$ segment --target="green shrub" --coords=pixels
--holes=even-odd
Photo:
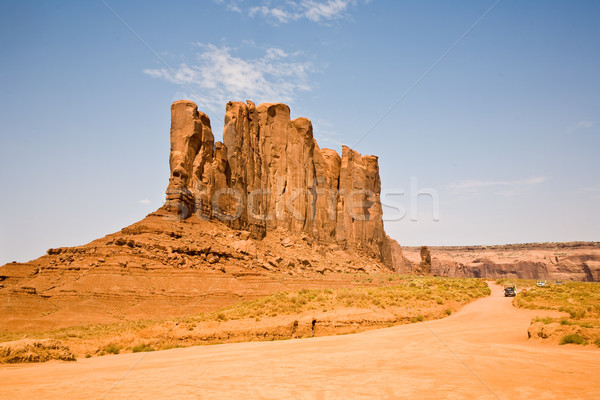
[[[132,351],[133,353],[142,352],[150,352],[155,350],[150,346],[149,346],[144,343],[143,343],[133,347]]]
[[[563,337],[560,341],[561,345],[573,343],[571,344],[578,344],[583,345],[587,343],[587,341],[582,337],[578,334],[568,334]]]
[[[107,354],[119,354],[120,350],[120,348],[114,344],[111,343],[104,348],[103,352]]]
[[[411,317],[410,320],[411,323],[422,322],[424,319],[425,318],[421,315],[419,315],[415,317]]]

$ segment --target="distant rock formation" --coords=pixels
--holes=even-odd
[[[427,275],[431,274],[432,270],[432,263],[431,254],[428,246],[422,246],[420,250],[420,262],[413,272],[423,275]]]
[[[431,274],[442,276],[459,277],[472,277],[494,279],[500,278],[515,279],[533,279],[591,281],[600,281],[600,242],[565,242],[563,243],[539,243],[485,246],[428,247]],[[403,247],[403,255],[415,265],[420,264],[413,272],[417,273],[423,262],[423,247]]]
[[[263,238],[268,231],[283,228],[292,233],[303,233],[318,241],[335,242],[343,248],[351,247],[365,251],[391,268],[393,264],[392,249],[383,227],[378,160],[376,156],[363,156],[344,145],[341,157],[335,150],[319,148],[313,136],[312,123],[306,118],[291,119],[288,105],[267,103],[256,106],[251,102],[229,102],[226,107],[223,143],[214,141],[209,119],[192,101],[176,101],[171,107],[171,146],[170,161],[171,175],[166,194],[165,210],[186,218],[193,214],[200,218],[220,220],[232,228],[251,232],[253,238]]]

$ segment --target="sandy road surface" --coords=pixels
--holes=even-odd
[[[394,327],[350,335],[274,342],[256,342],[197,347],[148,353],[138,353],[79,360],[75,363],[54,362],[37,365],[0,366],[0,398],[63,399],[81,398],[174,399],[182,398],[349,399],[373,398],[460,399],[600,399],[600,349],[590,346],[540,344],[527,341],[526,330],[532,317],[540,312],[515,309],[511,305],[511,298],[503,298],[500,287],[492,285],[492,295],[470,304],[451,317],[435,321]]]

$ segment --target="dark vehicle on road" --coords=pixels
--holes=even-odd
[[[504,289],[504,296],[507,297],[512,297],[516,296],[516,286],[512,285],[508,286],[505,286]]]

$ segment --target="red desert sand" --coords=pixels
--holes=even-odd
[[[177,349],[148,353],[137,353],[82,359],[74,363],[56,361],[43,364],[0,366],[1,398],[12,399],[89,399],[93,398],[114,399],[240,398],[307,399],[407,398],[426,399],[600,399],[600,356],[597,348],[527,341],[527,328],[532,318],[544,312],[519,309],[512,306],[512,299],[503,297],[501,287],[490,283],[492,295],[469,304],[452,316],[439,320],[399,326],[349,335],[273,342],[251,342]]]

